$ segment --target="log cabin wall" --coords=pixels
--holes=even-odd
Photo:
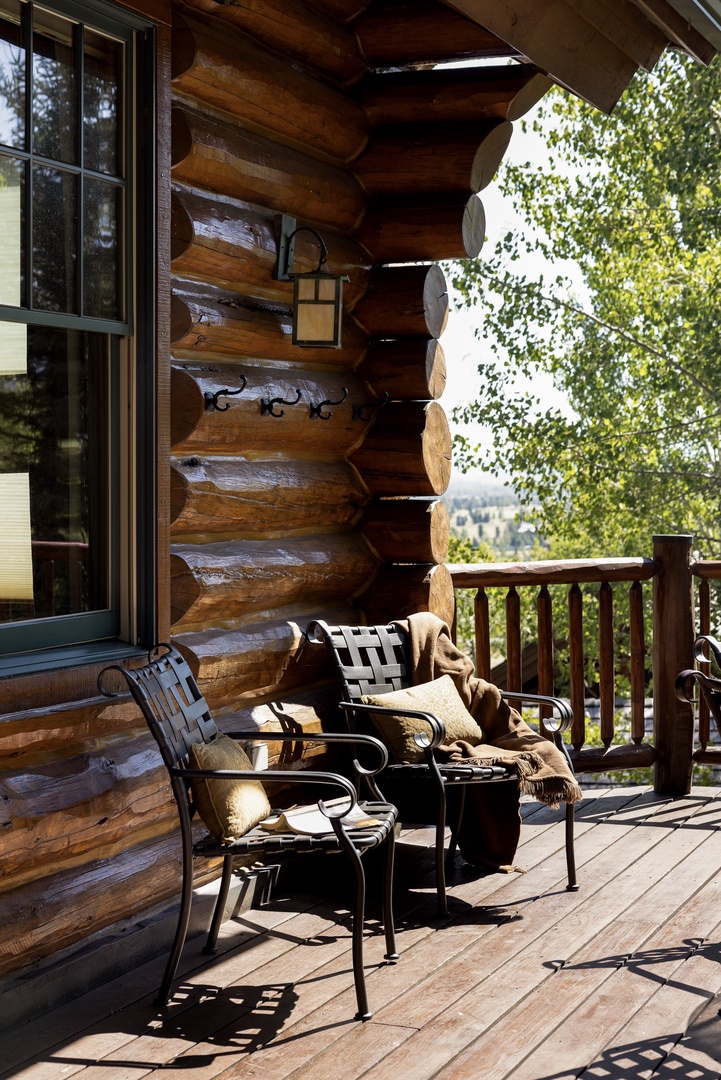
[[[159,635],[171,632],[219,716],[239,708],[233,726],[295,723],[310,730],[334,721],[334,692],[323,652],[303,647],[303,630],[310,618],[385,620],[424,608],[450,619],[454,592],[445,568],[449,520],[439,500],[450,478],[450,437],[440,398],[446,377],[442,344],[448,300],[439,260],[479,254],[485,234],[481,193],[502,160],[514,122],[552,83],[520,53],[463,14],[433,0],[189,0],[175,5],[158,39],[158,218],[160,222],[158,528],[160,576]],[[86,669],[0,683],[0,789],[3,835],[0,979],[8,979],[174,897],[181,879],[174,809],[154,747],[133,705],[93,697],[94,670]],[[276,218],[282,212],[321,231],[329,246],[329,269],[347,274],[343,347],[336,351],[292,347],[290,285],[274,280]],[[295,269],[312,269],[318,253],[306,232],[297,237]],[[497,62],[477,69],[435,69],[436,64],[478,58]],[[144,0],[134,6],[154,16]]]
[[[465,71],[432,72],[432,63],[474,56],[508,57],[512,49],[440,4],[263,2],[226,5],[211,0],[193,0],[173,7],[171,29],[161,34],[159,131],[170,154],[171,185],[158,188],[161,225],[168,206],[171,288],[160,289],[159,307],[169,306],[170,343],[159,359],[159,386],[170,380],[171,409],[160,417],[170,448],[170,489],[159,501],[160,568],[170,590],[159,612],[216,710],[241,709],[234,726],[295,723],[309,730],[334,721],[335,694],[323,651],[303,649],[303,628],[311,618],[386,620],[425,607],[450,620],[454,593],[444,565],[450,528],[440,497],[450,477],[450,435],[441,405],[446,363],[440,339],[449,303],[439,259],[478,254],[486,229],[479,192],[495,172],[510,137],[511,122],[551,85],[532,65]],[[0,990],[33,965],[173,898],[181,880],[174,807],[155,749],[133,704],[93,697],[94,670],[40,679],[9,679],[0,688],[0,788],[3,810],[3,925],[0,940]],[[342,349],[301,349],[291,346],[291,285],[274,280],[276,214],[285,212],[320,231],[329,245],[329,269],[347,275]],[[312,269],[319,254],[310,234],[297,236],[295,269]],[[161,440],[159,473],[168,472]]]

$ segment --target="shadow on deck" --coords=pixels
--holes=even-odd
[[[697,788],[684,799],[665,799],[639,788],[592,792],[577,809],[577,834],[580,892],[565,892],[562,812],[524,802],[525,826],[517,861],[528,873],[481,876],[459,862],[451,886],[451,915],[437,917],[429,830],[405,828],[399,846],[396,907],[401,961],[395,966],[383,963],[383,941],[371,907],[366,959],[372,1020],[365,1025],[351,1020],[355,1010],[345,890],[322,874],[331,859],[299,859],[294,891],[225,924],[221,954],[210,962],[201,954],[202,938],[188,944],[174,1001],[164,1015],[151,1005],[164,965],[164,957],[38,1019],[0,1035],[0,1077],[135,1080],[162,1071],[164,1077],[334,1080],[338,1076],[371,1080],[478,1080],[548,1080],[658,1077],[721,1080],[721,788]]]

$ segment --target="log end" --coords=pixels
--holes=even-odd
[[[191,127],[184,110],[179,108],[173,108],[171,119],[171,165],[174,166],[185,160],[191,151],[193,143]]]
[[[525,115],[553,86],[555,81],[538,71],[515,96],[510,104],[506,114],[508,121],[514,121]]]
[[[192,330],[193,324],[192,316],[188,306],[174,291],[171,297],[171,324],[170,333],[171,343],[175,343],[183,339]]]
[[[509,144],[513,128],[511,122],[505,120],[493,126],[483,139],[475,154],[471,171],[471,189],[475,194],[486,187],[493,179],[502,161]]]
[[[435,501],[429,506],[431,550],[434,562],[439,564],[443,563],[447,557],[450,539],[450,515],[444,503],[440,501]]]
[[[190,436],[203,416],[204,408],[204,400],[200,388],[197,383],[191,376],[181,369],[174,367],[171,371],[171,446],[179,446]]]
[[[187,22],[176,10],[173,14],[173,22],[171,36],[172,47],[171,52],[171,79],[176,79],[188,71],[194,64],[197,50],[194,36]]]
[[[174,627],[181,623],[183,619],[198,600],[201,593],[200,584],[185,559],[175,554],[171,554],[170,559],[171,589],[171,623]]]
[[[455,602],[452,578],[447,566],[404,565],[386,564],[358,602],[369,624],[378,624],[404,618],[417,612],[428,611],[437,616],[450,626],[453,619]]]
[[[445,276],[439,265],[433,265],[429,269],[424,282],[423,294],[424,312],[429,335],[434,338],[439,338],[445,329],[448,320],[449,306],[448,290]]]
[[[480,198],[474,194],[466,205],[463,215],[462,226],[462,232],[465,251],[468,257],[473,258],[478,257],[485,241],[486,231],[486,219],[484,207]]]
[[[170,525],[174,524],[182,514],[187,501],[189,490],[188,480],[178,467],[171,465],[170,486]]]
[[[180,197],[176,192],[171,192],[171,262],[179,258],[187,252],[194,238],[194,230],[192,221]]]
[[[438,402],[432,401],[426,407],[426,424],[422,437],[424,466],[432,494],[441,495],[446,491],[450,481],[452,465],[452,438],[447,418],[444,410]]]
[[[428,396],[435,401],[440,398],[445,390],[447,373],[447,369],[445,353],[440,343],[434,339],[428,341],[426,353],[426,378],[428,390]]]

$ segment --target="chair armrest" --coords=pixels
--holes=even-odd
[[[572,729],[573,713],[569,703],[562,699],[545,695],[538,695],[522,692],[513,692],[502,690],[501,695],[504,700],[517,700],[549,705],[557,711],[558,718],[554,717],[542,720],[546,729],[552,732],[564,732]]]
[[[710,659],[704,654],[704,645],[708,645],[718,667],[721,668],[721,645],[716,638],[709,635],[700,635],[695,639],[693,648],[694,658],[698,663],[710,663]]]
[[[677,698],[683,702],[695,703],[694,689],[696,683],[704,695],[711,696],[716,695],[721,696],[721,680],[695,669],[687,669],[680,672],[676,677],[674,687]]]
[[[346,711],[375,712],[382,714],[389,714],[421,720],[427,722],[431,729],[430,737],[424,733],[415,733],[413,737],[417,745],[422,749],[434,749],[444,741],[446,734],[445,723],[434,714],[426,712],[393,707],[389,707],[349,702],[339,702],[340,707]]]
[[[353,783],[341,775],[335,773],[307,770],[270,770],[262,774],[267,780],[322,785],[328,785],[340,787],[345,795],[349,796],[350,802],[348,806],[329,808],[321,798],[317,799],[318,807],[324,815],[330,819],[343,819],[357,804],[357,795]],[[217,770],[170,767],[169,771],[172,776],[184,779],[202,778],[226,780],[249,780],[260,782],[259,772],[252,770]]]
[[[342,742],[360,744],[369,746],[376,750],[380,758],[380,764],[372,770],[361,767],[354,758],[354,765],[363,775],[374,775],[382,770],[388,763],[388,751],[382,742],[373,736],[362,734],[337,732],[325,733],[254,732],[245,731],[226,732],[229,737],[241,742],[248,742],[261,740],[271,742],[279,741],[286,742],[311,741],[330,743],[338,743]]]

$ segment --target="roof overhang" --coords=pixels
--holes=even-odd
[[[668,0],[672,7],[676,9],[687,21],[718,49],[721,49],[721,0]]]
[[[709,63],[721,46],[721,0],[605,0],[603,4],[588,0],[475,0],[442,0],[446,4],[506,42],[560,84],[605,112],[610,112],[640,66],[651,71],[665,48],[671,43],[703,63]]]

